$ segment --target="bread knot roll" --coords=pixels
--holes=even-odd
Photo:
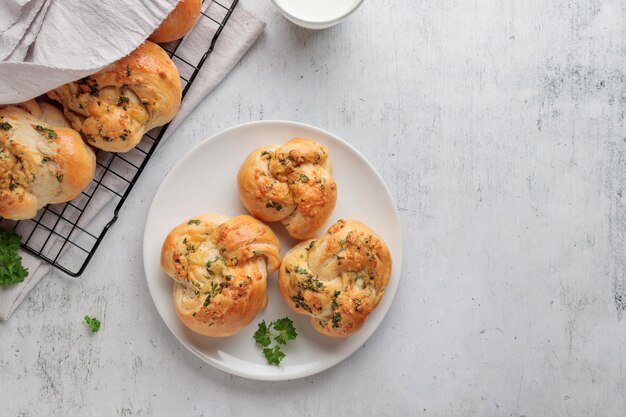
[[[0,107],[0,217],[16,220],[33,218],[44,205],[66,202],[75,198],[88,186],[95,174],[96,161],[94,152],[82,140],[78,133],[70,128],[61,111],[49,104],[31,100],[21,104]]]
[[[173,229],[164,242],[161,254],[161,264],[165,273],[174,280],[173,300],[180,320],[193,331],[208,336],[228,336],[236,333],[252,321],[259,311],[267,305],[266,284],[267,274],[277,270],[280,264],[280,244],[271,229],[251,216],[243,215],[230,218],[226,216],[215,214],[204,214],[193,218]]]
[[[240,168],[238,176],[238,187],[241,200],[250,213],[264,221],[272,222],[281,221],[291,236],[297,239],[311,238],[323,226],[335,207],[337,195],[337,187],[332,175],[332,170],[328,148],[314,141],[301,138],[294,138],[282,146],[274,145],[258,148],[247,157]]]
[[[149,40],[159,43],[170,42],[181,38],[191,31],[200,15],[202,0],[181,0],[174,9],[165,19],[149,38]]]
[[[331,336],[348,336],[359,330],[367,317],[378,305],[383,295],[391,273],[392,262],[390,253],[385,243],[370,229],[362,223],[352,220],[339,220],[320,238],[302,242],[294,247],[284,256],[279,273],[279,289],[285,301],[295,312],[311,316],[311,321],[315,329],[323,334]]]
[[[65,114],[75,130],[79,131],[85,141],[97,148],[114,152],[127,152],[137,145],[147,131],[170,122],[180,107],[182,91],[178,70],[164,50],[154,43],[146,41],[129,55],[115,62],[97,73],[77,81],[66,84],[48,93],[49,97],[63,104]]]

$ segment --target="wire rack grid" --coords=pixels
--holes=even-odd
[[[119,212],[165,133],[169,124],[146,133],[140,143],[132,150],[126,153],[111,153],[99,150],[96,153],[97,165],[95,179],[77,198],[67,203],[46,206],[40,210],[35,218],[28,220],[16,221],[0,218],[0,229],[16,231],[22,238],[22,248],[71,276],[78,277],[83,273],[110,228],[117,220]],[[167,51],[179,70],[183,88],[183,103],[185,96],[214,47],[239,0],[205,0],[202,6],[201,17],[192,31],[181,40],[160,45]],[[201,55],[193,52],[199,49],[193,45],[206,45],[206,39],[210,39],[210,43]]]

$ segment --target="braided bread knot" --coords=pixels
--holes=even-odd
[[[78,131],[86,142],[97,148],[114,152],[127,152],[137,145],[145,133],[172,120],[180,107],[182,91],[179,73],[174,63],[163,49],[150,41],[146,41],[128,55],[96,73],[77,81],[68,83],[48,92],[48,96],[62,104],[66,116],[70,121],[74,129]]]
[[[230,218],[226,216],[215,214],[202,214],[176,227],[166,237],[161,254],[161,265],[166,274],[175,281],[173,299],[178,316],[185,325],[195,332],[209,336],[228,336],[236,333],[248,324],[267,303],[266,286],[267,274],[277,270],[280,264],[280,244],[271,229],[251,216],[243,215]]]
[[[22,103],[0,107],[0,217],[16,220],[21,220],[35,217],[39,209],[46,205],[67,202],[77,197],[90,183],[95,175],[96,159],[93,150],[83,142],[78,133],[71,129],[60,110],[47,103],[39,103],[33,100]]]
[[[261,220],[269,222],[281,221],[291,236],[297,239],[311,238],[325,223],[334,209],[337,197],[337,187],[333,177],[328,148],[308,139],[295,138],[282,146],[275,145],[258,148],[249,155],[243,163],[238,174],[238,183],[240,198],[250,213]]]
[[[302,242],[294,247],[284,256],[279,273],[279,289],[285,301],[295,312],[311,316],[311,323],[318,332],[331,336],[349,336],[360,329],[368,316],[378,305],[383,295],[390,276],[392,263],[390,253],[385,243],[370,229],[362,223],[352,220],[339,220],[320,238]]]

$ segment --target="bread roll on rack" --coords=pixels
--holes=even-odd
[[[95,174],[96,161],[94,151],[85,144],[78,133],[70,128],[61,111],[48,103],[37,103],[34,99],[23,103],[0,107],[0,217],[15,220],[32,219],[44,205],[66,202],[75,198],[89,185]]]
[[[182,90],[179,73],[174,63],[163,49],[154,43],[146,41],[130,54],[96,73],[77,81],[69,83],[49,92],[48,96],[62,104],[66,116],[72,125],[90,145],[107,151],[118,152],[127,152],[138,144],[145,133],[172,120],[180,107]]]
[[[181,0],[175,8],[152,34],[148,39],[157,43],[164,43],[174,41],[181,38],[191,31],[198,19],[201,11],[201,0]]]

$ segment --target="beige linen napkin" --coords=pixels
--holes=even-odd
[[[222,32],[215,46],[214,50],[205,63],[187,94],[179,112],[168,129],[165,139],[206,96],[211,90],[217,86],[239,61],[263,31],[265,24],[252,14],[247,11],[239,3]],[[29,253],[21,251],[24,265],[29,269],[29,275],[22,283],[8,287],[0,288],[0,320],[7,320],[12,313],[40,280],[50,272],[51,266]],[[207,41],[212,38],[212,31],[216,29],[198,25],[190,37],[177,49],[177,54],[184,59],[197,55],[207,49]],[[98,214],[110,201],[111,194],[96,194],[81,218],[79,225],[84,226],[93,221],[99,222]],[[111,239],[115,231],[111,231],[105,239]],[[51,246],[59,245],[63,242],[59,238],[58,242],[53,242]],[[120,188],[125,184],[119,184]]]

